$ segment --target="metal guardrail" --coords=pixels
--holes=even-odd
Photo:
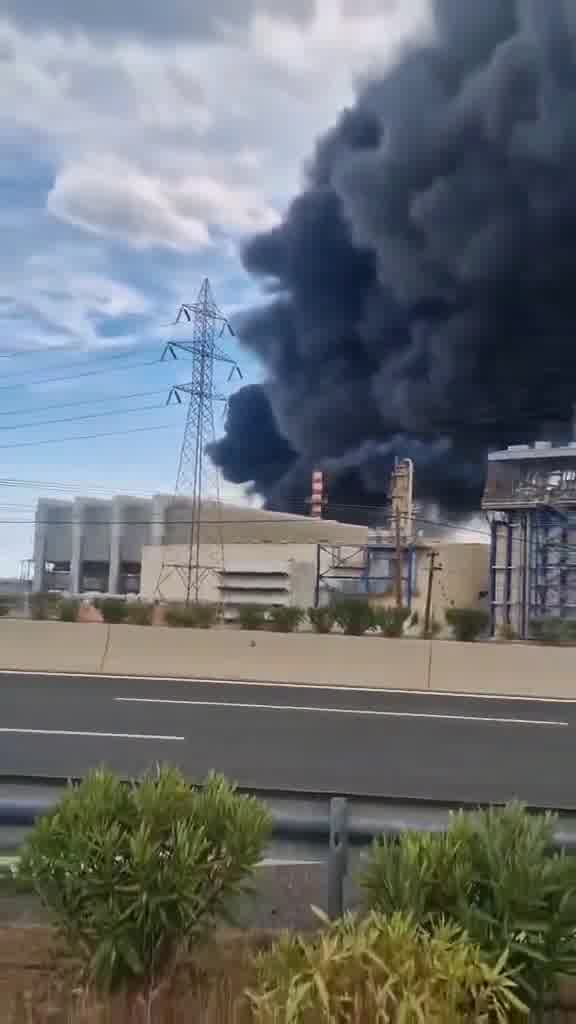
[[[328,794],[240,789],[240,791],[257,797],[267,804],[271,812],[273,842],[312,856],[315,862],[326,865],[326,903],[329,916],[338,916],[343,910],[344,882],[348,871],[350,850],[366,847],[380,834],[396,836],[407,830],[432,832],[445,830],[451,812],[462,808],[463,804],[452,804],[427,801],[409,801],[391,798],[365,799],[355,796],[341,797]],[[11,855],[0,859],[0,865],[16,860],[18,848],[38,817],[49,812],[55,806],[69,782],[61,779],[43,779],[0,776],[0,854]],[[555,847],[576,854],[576,813],[559,813],[559,825],[555,837]],[[463,809],[476,809],[478,805],[469,805]]]

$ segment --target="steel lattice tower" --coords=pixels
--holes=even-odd
[[[234,335],[232,327],[215,302],[209,280],[205,278],[195,304],[182,304],[173,325],[191,324],[193,336],[188,340],[170,340],[166,345],[162,358],[178,359],[184,354],[192,356],[191,382],[172,388],[168,401],[187,402],[187,415],[177,473],[176,494],[191,495],[192,502],[190,532],[188,543],[188,558],[186,564],[163,564],[158,591],[171,572],[177,571],[183,580],[187,604],[199,601],[202,583],[210,573],[221,571],[224,567],[224,547],[220,520],[221,516],[219,474],[207,454],[207,446],[215,440],[215,405],[228,400],[215,387],[215,370],[218,363],[228,366],[228,382],[236,375],[242,377],[238,364],[219,347],[218,342],[225,334]],[[213,501],[216,521],[208,526],[207,535],[213,534],[215,524],[218,536],[218,542],[209,546],[215,550],[206,551],[207,545],[202,543],[202,523],[203,503],[208,497]]]

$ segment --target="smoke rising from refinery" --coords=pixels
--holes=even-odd
[[[266,371],[265,383],[242,388],[231,400],[225,437],[212,448],[212,456],[231,482],[253,482],[271,508],[294,509],[309,492],[312,467],[328,470],[331,497],[340,518],[359,518],[356,507],[380,504],[395,455],[415,460],[417,498],[436,502],[454,516],[478,507],[487,451],[510,444],[565,437],[571,423],[576,382],[576,3],[566,0],[434,0],[434,39],[414,44],[385,75],[363,82],[355,101],[317,145],[302,193],[292,202],[281,225],[248,241],[243,256],[246,269],[273,291],[266,305],[246,315],[238,326],[242,343],[258,356]]]

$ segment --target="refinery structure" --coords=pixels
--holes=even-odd
[[[558,446],[542,440],[533,446],[517,445],[489,455],[483,508],[490,518],[492,532],[490,585],[493,632],[508,628],[521,637],[529,637],[532,621],[544,618],[576,619],[576,442]]]

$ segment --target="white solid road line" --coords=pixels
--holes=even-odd
[[[99,732],[58,730],[18,728],[0,728],[0,734],[7,734],[70,737],[99,738],[112,739],[135,740],[161,741],[166,742],[184,742],[185,737],[181,736],[167,736],[143,734],[130,734]]]
[[[273,705],[229,702],[213,702],[157,698],[115,697],[117,703],[127,703],[177,705],[183,705],[216,709],[240,709],[266,711],[281,711],[326,714],[391,718],[422,719],[473,722],[496,724],[538,726],[545,727],[568,727],[569,723],[562,721],[554,721],[472,716],[388,711],[361,709],[352,709],[306,706]]]
[[[160,682],[167,682],[193,685],[198,684],[205,685],[292,689],[318,691],[403,695],[408,696],[423,696],[433,698],[454,698],[476,700],[511,702],[544,703],[564,705],[576,704],[576,698],[547,696],[509,695],[494,693],[483,693],[397,688],[344,685],[340,686],[323,683],[312,684],[271,681],[258,681],[231,679],[199,678],[180,676],[157,676],[97,673],[60,672],[8,669],[2,669],[0,673],[0,677],[18,675],[35,677],[72,678],[98,681],[104,679],[117,681]]]

